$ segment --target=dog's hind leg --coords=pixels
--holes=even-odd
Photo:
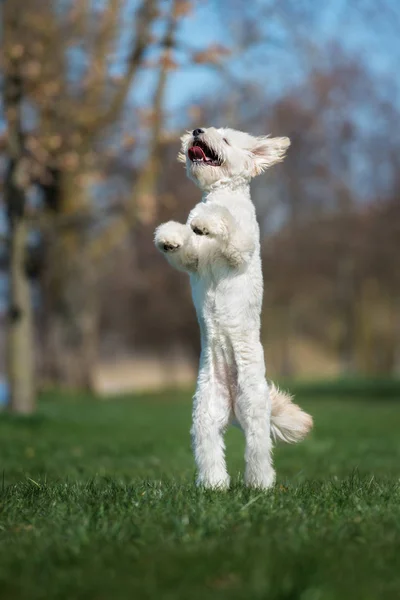
[[[234,407],[235,415],[244,431],[246,443],[245,458],[246,464],[245,479],[247,486],[263,489],[269,489],[275,482],[275,472],[273,467],[271,454],[272,446],[270,423],[271,410],[268,393],[268,387],[264,375],[264,364],[259,361],[249,364],[238,363],[238,387]]]
[[[213,372],[212,365],[208,365],[201,368],[194,398],[193,411],[193,422],[191,431],[193,447],[197,469],[197,484],[206,488],[225,489],[229,487],[230,480],[226,468],[225,455],[224,434],[230,419],[231,407],[229,401],[225,396]]]

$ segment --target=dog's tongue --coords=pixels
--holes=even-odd
[[[188,154],[190,160],[201,159],[205,160],[206,156],[203,150],[198,146],[194,146],[190,148],[189,147]]]

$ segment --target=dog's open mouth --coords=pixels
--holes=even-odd
[[[205,143],[201,141],[196,140],[193,144],[188,150],[188,156],[190,160],[194,163],[201,163],[206,164],[210,166],[220,166],[222,162],[218,155],[209,147]]]

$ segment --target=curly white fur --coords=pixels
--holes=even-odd
[[[282,159],[289,144],[288,138],[253,137],[248,134],[230,129],[217,129],[210,127],[185,134],[182,138],[182,149],[178,159],[186,163],[187,175],[205,191],[202,200],[190,213],[186,225],[171,221],[159,226],[155,233],[155,244],[172,266],[189,273],[193,297],[201,332],[201,358],[196,392],[194,398],[192,435],[194,451],[198,471],[197,484],[212,488],[226,488],[230,484],[225,462],[223,434],[228,424],[237,422],[246,436],[246,483],[250,486],[265,489],[273,485],[275,477],[271,456],[272,439],[295,443],[304,438],[312,426],[312,418],[291,402],[291,397],[271,385],[269,389],[265,376],[264,355],[260,339],[260,318],[263,288],[260,252],[259,229],[250,195],[250,179]]]

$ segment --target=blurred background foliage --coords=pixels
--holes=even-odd
[[[322,4],[309,0],[206,0],[6,0],[1,3],[0,212],[1,249],[0,254],[1,368],[14,412],[33,412],[37,390],[50,385],[105,393],[190,384],[194,379],[198,360],[199,338],[187,277],[170,269],[153,248],[152,235],[156,224],[165,219],[183,220],[200,196],[176,160],[181,132],[201,125],[230,126],[255,133],[290,136],[292,143],[286,162],[253,182],[253,195],[261,227],[265,286],[263,333],[269,374],[275,377],[398,376],[400,372],[400,164],[399,143],[400,83],[395,76],[400,58],[400,5],[394,0],[329,0]]]

